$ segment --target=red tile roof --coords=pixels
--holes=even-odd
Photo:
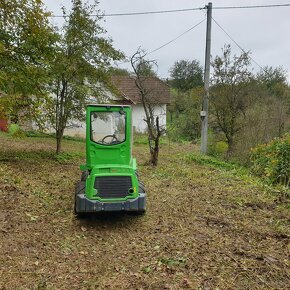
[[[145,77],[141,79],[144,84],[144,87],[147,92],[146,96],[151,103],[166,104],[170,104],[170,89],[168,85],[164,82],[156,77]],[[128,100],[128,99],[135,103],[141,103],[141,96],[139,91],[136,85],[133,77],[129,76],[112,76],[112,83],[115,85],[121,96]]]

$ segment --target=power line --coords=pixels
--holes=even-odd
[[[178,39],[195,28],[205,21],[205,19],[203,19],[203,20],[199,22],[195,25],[185,31],[173,39],[169,41],[157,48],[152,50],[147,53],[146,53],[141,57],[144,57],[157,51],[170,44]],[[123,64],[131,62],[127,60],[125,61],[120,62],[117,64]]]
[[[201,24],[201,23],[205,21],[205,19],[204,19],[192,27],[188,29],[184,32],[173,39],[169,41],[157,48],[145,54],[144,56],[151,54],[159,50],[175,41],[181,37],[195,28]]]
[[[247,53],[233,38],[228,34],[230,33],[227,33],[223,27],[212,17],[212,19],[221,30],[230,38],[243,53]],[[263,67],[258,63],[249,55],[248,55],[251,60],[261,69],[263,70]]]
[[[88,16],[95,17],[105,17],[124,16],[134,16],[139,15],[158,14],[169,13],[184,12],[202,10],[206,8],[204,7],[198,7],[196,8],[187,8],[183,9],[167,10],[152,11],[138,12],[119,13],[101,14],[91,14]],[[48,17],[67,17],[67,14],[66,16],[60,15],[51,15]]]
[[[270,8],[285,7],[289,7],[290,5],[290,4],[271,4],[267,5],[257,5],[241,6],[224,6],[214,7],[211,9],[223,9],[221,10],[230,9],[243,9],[260,8]]]
[[[191,11],[202,10],[206,8],[204,7],[199,7],[195,8],[188,8],[184,9],[166,10],[154,11],[138,12],[120,13],[116,13],[106,14],[102,15],[105,17],[122,16],[130,16],[141,15],[156,14],[171,13],[182,12],[186,12]]]
[[[194,8],[177,9],[171,10],[147,11],[143,12],[136,12],[120,13],[98,14],[89,14],[90,17],[109,17],[128,16],[135,16],[142,15],[157,14],[172,13],[185,12],[201,10],[205,10],[207,8],[205,7],[196,7]],[[260,5],[238,6],[221,6],[213,7],[212,9],[220,10],[235,9],[245,9],[266,8],[271,8],[286,7],[290,7],[290,3],[286,3],[284,4],[278,4]],[[62,18],[69,17],[66,15],[51,15],[47,17],[54,18]]]

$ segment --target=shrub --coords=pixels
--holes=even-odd
[[[222,139],[222,136],[218,133],[215,132],[211,129],[209,129],[208,134],[208,154],[217,157],[225,157],[226,154],[228,149],[228,144],[224,141],[220,140]]]
[[[290,175],[290,134],[286,134],[281,138],[276,138],[270,142],[266,144],[260,145],[255,148],[251,150],[252,171],[256,174],[260,176],[267,181],[272,184],[277,183],[281,183],[285,185],[289,185]]]
[[[219,155],[225,155],[226,151],[227,153],[228,148],[228,144],[226,142],[222,141],[218,141],[215,145],[215,152]]]
[[[25,137],[25,134],[24,133],[20,128],[18,124],[10,124],[8,130],[9,133],[12,137],[17,138],[21,138]]]
[[[19,125],[17,124],[10,124],[8,130],[9,134],[12,135],[16,133],[16,132],[20,130]]]

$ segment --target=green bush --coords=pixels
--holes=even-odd
[[[216,143],[215,146],[215,152],[219,155],[223,155],[227,152],[228,148],[228,144],[227,143],[223,141],[220,141]]]
[[[290,177],[290,134],[286,134],[281,138],[277,138],[266,144],[260,145],[255,148],[251,150],[252,171],[256,174],[260,176],[267,181],[272,184],[281,183],[285,185],[289,185]]]
[[[208,154],[217,157],[223,157],[225,156],[228,149],[228,145],[225,141],[221,141],[221,136],[218,134],[213,132],[213,130],[209,129],[208,134]]]
[[[9,134],[12,135],[16,133],[16,132],[20,130],[19,125],[17,124],[10,124],[8,130]]]
[[[12,137],[17,138],[21,138],[25,137],[25,133],[21,130],[18,124],[10,124],[8,130],[8,132]]]

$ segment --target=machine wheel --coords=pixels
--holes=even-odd
[[[145,215],[146,211],[146,209],[141,210],[132,212],[133,215],[137,216],[141,216]],[[139,189],[139,193],[145,193],[145,187],[143,183],[139,181],[138,184]]]
[[[75,195],[74,210],[74,214],[75,214],[77,218],[83,218],[85,217],[85,213],[81,212],[79,212],[77,211],[76,202],[77,199],[76,198],[78,194],[85,194],[85,181],[81,181],[77,182],[75,189]]]
[[[86,181],[86,180],[89,175],[89,172],[90,171],[86,170],[82,172],[81,177],[81,181]]]
[[[145,193],[145,187],[143,183],[139,182],[139,186],[138,184],[139,189],[139,193]]]

